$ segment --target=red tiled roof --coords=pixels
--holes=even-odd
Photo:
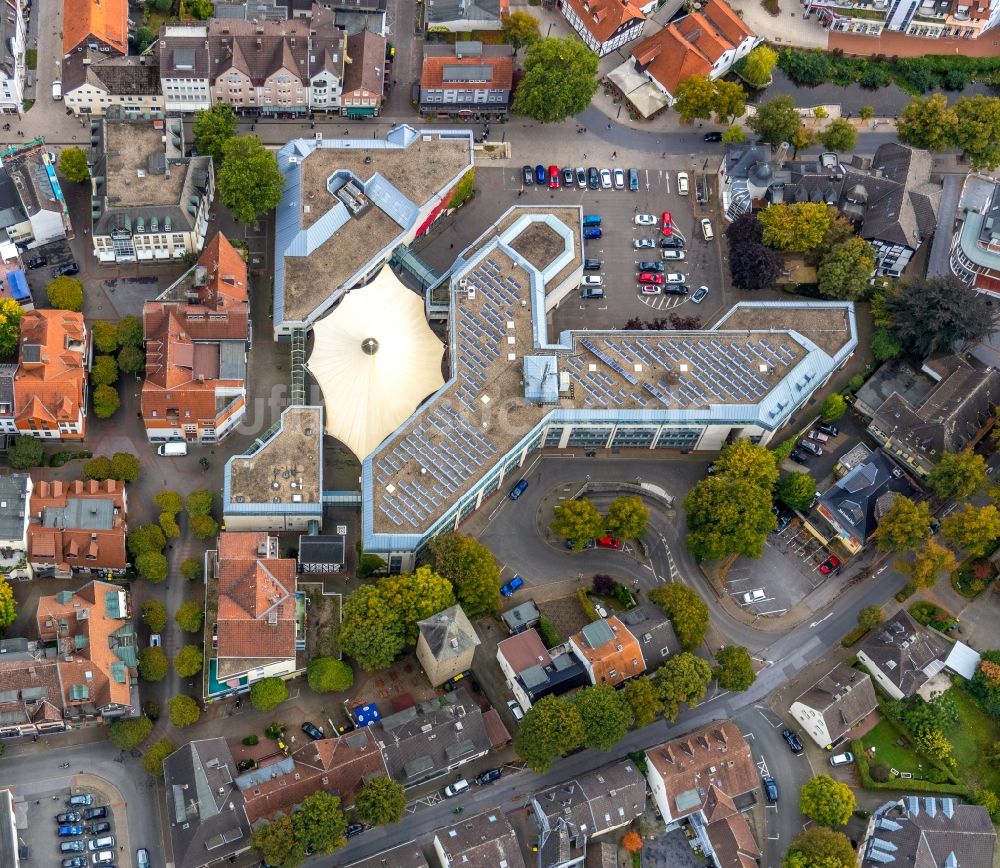
[[[491,708],[483,714],[483,721],[486,733],[490,741],[491,747],[496,748],[501,747],[511,741],[511,735],[505,726],[496,709]]]
[[[595,648],[591,648],[581,632],[572,637],[575,645],[592,666],[594,683],[598,684],[605,683],[613,685],[640,674],[645,671],[645,664],[640,645],[638,641],[617,617],[611,616],[605,620],[614,634],[612,639]]]
[[[646,17],[639,7],[635,5],[629,0],[564,0],[576,14],[594,38],[600,43],[607,41],[624,23],[634,20],[644,21]]]
[[[420,86],[424,88],[440,88],[445,86],[444,77],[444,66],[490,66],[492,70],[492,80],[487,82],[462,82],[459,86],[463,89],[511,89],[513,76],[513,65],[512,58],[508,56],[468,57],[459,58],[455,56],[424,57]]]
[[[124,54],[128,52],[127,38],[128,4],[127,0],[63,0],[63,53],[68,54],[93,35]]]
[[[739,45],[747,38],[756,36],[755,34],[724,0],[709,0],[700,11],[728,41],[734,47]]]
[[[498,645],[498,652],[502,653],[507,662],[515,673],[519,673],[534,665],[547,666],[551,664],[551,658],[535,629],[529,629],[501,641]]]
[[[126,530],[125,520],[126,506],[124,483],[115,480],[99,481],[39,481],[33,488],[29,508],[32,521],[28,527],[28,562],[107,569],[124,569],[127,562],[125,542]],[[91,529],[47,527],[40,523],[45,509],[66,507],[70,498],[85,500],[109,500],[116,511],[111,529]]]
[[[27,429],[29,420],[54,426],[58,422],[77,422],[83,405],[85,376],[84,362],[87,354],[87,334],[82,313],[59,310],[36,310],[24,313],[21,320],[20,358],[14,384],[15,402],[15,418],[19,428]],[[28,346],[37,348],[37,361],[25,359]]]

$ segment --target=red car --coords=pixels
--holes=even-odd
[[[560,187],[559,172],[559,168],[554,165],[550,165],[548,170],[549,176],[549,189],[556,189]]]
[[[672,217],[670,212],[663,212],[661,220],[661,231],[664,236],[668,236],[672,235],[673,230]]]
[[[651,284],[649,283],[660,285],[664,283],[664,274],[653,272],[641,272],[638,278],[638,282],[642,284]]]
[[[824,574],[828,574],[839,567],[841,564],[840,560],[836,556],[832,556],[820,565],[820,571]]]
[[[612,549],[621,549],[621,542],[618,538],[611,536],[605,536],[596,540],[597,546]]]

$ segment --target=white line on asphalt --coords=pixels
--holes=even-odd
[[[809,628],[815,628],[833,615],[832,611],[825,616],[817,621],[810,623]]]

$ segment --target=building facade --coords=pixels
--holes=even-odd
[[[31,477],[26,473],[11,473],[0,477],[0,573],[9,579],[16,580],[31,579],[31,574],[27,558],[28,544],[28,528],[30,512],[30,500],[33,488]]]
[[[4,0],[3,7],[0,11],[0,114],[19,115],[23,112],[23,98],[26,75],[25,50],[26,46],[26,28],[20,0]]]
[[[918,3],[904,0],[878,0],[864,4],[852,3],[847,0],[802,0],[808,11],[817,13],[818,20],[832,31],[879,37],[884,32],[894,32],[924,38],[977,39],[992,29],[1000,18],[1000,3],[995,0],[922,0]],[[935,53],[931,46],[927,52]]]
[[[953,238],[949,262],[951,272],[976,291],[1000,298],[1000,184],[990,177],[974,174],[968,176],[964,183],[957,213],[958,221]]]
[[[419,634],[416,649],[417,657],[432,685],[437,687],[457,675],[471,668],[475,650],[480,641],[473,626],[460,606],[456,605],[418,623]]]
[[[821,748],[830,749],[844,741],[852,729],[868,715],[879,707],[870,676],[844,664],[839,664],[793,701],[789,710],[812,740]]]
[[[655,0],[637,5],[630,0],[564,0],[561,7],[564,17],[588,47],[602,57],[621,48],[641,35],[647,14],[656,8]]]
[[[87,50],[73,53],[64,60],[62,71],[62,85],[65,105],[77,116],[99,117],[104,115],[137,117],[144,114],[162,116],[165,107],[160,84],[160,74],[155,55],[128,56],[120,57]]]
[[[430,45],[425,51],[420,86],[419,107],[422,114],[467,117],[471,115],[496,119],[506,116],[509,106],[513,74],[513,62],[511,46],[491,46],[488,53],[480,42],[460,42],[455,45],[453,53],[449,47],[440,46],[445,52],[432,55]]]
[[[0,157],[0,226],[6,233],[8,239],[21,247],[31,249],[58,240],[73,236],[69,211],[56,171],[56,166],[41,137],[19,146],[9,146]]]

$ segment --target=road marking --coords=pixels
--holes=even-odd
[[[745,739],[749,739],[754,740],[755,738],[755,734],[751,732],[747,732],[749,733],[744,733],[743,736]]]
[[[833,615],[832,611],[825,616],[817,621],[810,623],[809,626],[810,628],[814,628],[821,624]]]

